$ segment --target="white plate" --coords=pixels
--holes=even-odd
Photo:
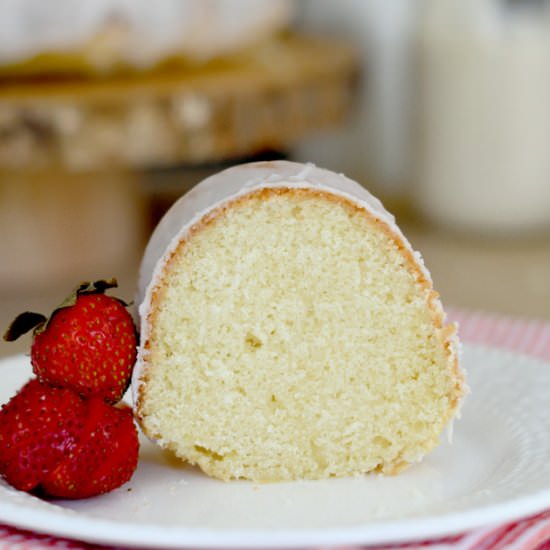
[[[196,470],[176,463],[148,442],[143,441],[139,466],[131,482],[109,494],[83,501],[46,502],[12,489],[0,481],[0,521],[33,530],[99,543],[165,548],[170,547],[297,547],[340,544],[376,544],[448,535],[483,525],[510,520],[550,507],[550,364],[497,350],[466,346],[464,360],[472,392],[465,403],[462,420],[455,422],[453,444],[446,440],[420,464],[396,477],[368,476],[360,478],[261,485],[245,482],[225,483],[208,478]],[[30,372],[28,357],[15,357],[0,362],[1,377],[0,402],[6,401],[28,377]]]

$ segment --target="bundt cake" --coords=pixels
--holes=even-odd
[[[176,203],[161,220],[146,249],[140,275],[141,344],[133,382],[135,414],[145,433],[160,445],[216,478],[273,481],[356,475],[372,471],[394,474],[420,459],[437,445],[441,432],[457,411],[466,385],[459,365],[455,325],[445,325],[445,314],[420,255],[413,250],[385,208],[360,185],[341,175],[309,165],[279,161],[247,164],[231,168],[206,179]]]
[[[109,73],[121,67],[147,69],[168,60],[179,60],[187,64],[195,64],[230,55],[256,45],[286,27],[292,19],[293,3],[288,0],[172,0],[157,2],[146,0],[58,0],[47,2],[32,0],[0,0],[0,75],[10,76],[76,72]]]

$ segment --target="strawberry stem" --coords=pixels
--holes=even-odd
[[[31,330],[38,330],[46,324],[47,318],[42,314],[31,312],[25,312],[18,315],[9,326],[3,336],[4,341],[13,341]]]
[[[88,294],[104,293],[108,289],[117,287],[118,283],[116,278],[112,278],[108,280],[86,281],[82,282],[76,287],[73,290],[54,311],[54,312],[61,308],[74,306],[79,295]]]
[[[80,283],[52,312],[48,318],[40,313],[26,312],[19,314],[10,325],[3,336],[4,340],[9,341],[13,341],[33,329],[35,335],[41,333],[46,329],[49,322],[58,310],[75,305],[79,295],[88,294],[103,294],[107,289],[118,287],[117,278],[112,278],[108,280],[85,281]],[[122,300],[116,298],[125,308],[128,305]]]

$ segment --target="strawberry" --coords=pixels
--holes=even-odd
[[[0,410],[0,474],[15,488],[25,491],[32,491],[39,485],[43,478],[51,473],[57,465],[71,456],[79,445],[84,423],[86,407],[81,398],[71,390],[51,387],[33,378]]]
[[[84,398],[69,389],[53,387],[33,378],[0,410],[0,473],[8,483],[20,490],[39,492],[52,496],[73,499],[94,496],[113,490],[130,479],[137,465],[138,451],[138,438],[131,411],[128,407],[117,408],[96,397]]]
[[[116,408],[106,403],[101,399],[94,396],[87,401],[88,416],[82,438],[71,460],[65,460],[43,480],[41,487],[48,495],[73,499],[84,498],[108,492],[127,482],[131,477],[137,465],[139,444],[130,407]]]
[[[117,286],[116,280],[107,281],[85,282],[78,286],[60,306],[54,310],[49,319],[41,314],[26,312],[16,318],[4,335],[4,340],[13,340],[32,329],[34,334],[31,350],[31,361],[34,373],[43,381],[55,386],[70,388],[84,396],[98,395],[110,403],[118,402],[129,385],[131,373],[136,357],[137,338],[134,323],[123,302],[104,293],[106,289]]]

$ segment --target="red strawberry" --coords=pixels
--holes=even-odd
[[[70,458],[78,446],[84,423],[86,406],[80,397],[71,390],[51,387],[33,378],[0,410],[0,474],[15,488],[26,491],[30,491],[36,488],[44,477],[49,475],[60,463]]]
[[[27,491],[40,491],[52,496],[67,498],[83,498],[102,494],[118,487],[130,479],[137,465],[138,449],[138,439],[130,408],[121,409],[111,406],[98,397],[82,398],[71,390],[52,387],[34,378],[24,386],[0,411],[0,474],[15,488]]]
[[[65,460],[42,481],[42,489],[49,495],[73,499],[90,497],[111,491],[129,480],[137,466],[139,445],[131,408],[115,408],[97,397],[91,397],[87,402],[87,410],[88,416],[83,436],[71,460]]]
[[[40,314],[26,312],[16,318],[4,336],[5,340],[13,340],[29,330],[34,329],[34,336],[31,352],[31,361],[35,374],[42,380],[56,386],[72,388],[83,396],[96,395],[114,404],[121,398],[128,386],[136,356],[137,338],[134,323],[123,302],[104,294],[105,289],[117,286],[116,279],[109,281],[97,281],[93,283],[83,283],[54,311],[49,319]]]

